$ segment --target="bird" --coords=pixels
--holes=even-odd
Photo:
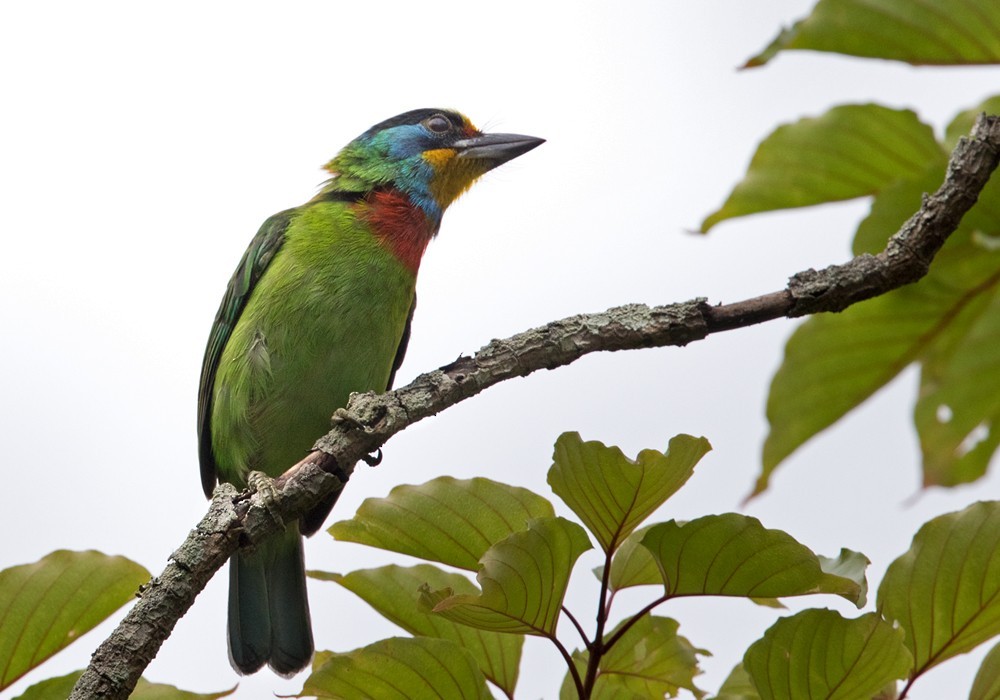
[[[378,123],[351,141],[324,167],[330,176],[310,201],[267,218],[251,241],[228,284],[211,329],[204,356],[198,396],[198,442],[202,487],[209,498],[218,480],[244,490],[253,471],[275,478],[302,458],[329,427],[332,414],[346,405],[351,392],[389,391],[405,354],[416,303],[415,283],[424,250],[438,232],[444,211],[484,173],[539,146],[545,139],[515,134],[481,132],[465,115],[450,109],[415,109]],[[236,673],[252,674],[267,664],[275,673],[288,678],[309,664],[314,651],[306,586],[302,538],[318,531],[340,495],[338,491],[275,537],[231,556],[227,623],[230,661]]]

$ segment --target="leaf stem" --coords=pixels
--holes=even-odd
[[[575,617],[564,604],[561,609],[563,613],[572,623],[581,637],[584,644],[588,651],[590,650],[592,643],[586,635],[586,634],[582,627]]]
[[[603,645],[603,651],[606,652],[610,650],[633,625],[659,605],[673,597],[669,594],[665,594],[643,608],[637,613],[625,622],[621,628]]]
[[[573,679],[579,697],[584,699],[584,685],[572,657],[566,648],[553,633],[546,633],[546,637],[554,644],[561,654],[569,667],[569,671]]]
[[[588,660],[586,674],[583,684],[583,692],[580,700],[587,700],[591,697],[602,657],[606,649],[603,638],[606,624],[610,610],[609,589],[610,574],[612,563],[613,548],[609,547],[605,554],[596,619],[596,627],[594,639],[588,646]]]

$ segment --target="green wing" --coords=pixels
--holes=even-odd
[[[216,464],[212,449],[211,426],[212,399],[216,374],[221,355],[242,312],[257,283],[284,242],[286,229],[297,209],[290,209],[271,216],[265,221],[249,245],[228,285],[211,330],[203,361],[198,398],[198,425],[199,455],[202,483],[206,496],[211,497],[217,478]]]
[[[408,314],[403,333],[400,340],[385,391],[391,390],[393,386],[396,373],[402,364],[404,359],[410,338],[412,321],[414,316],[416,305],[416,296],[414,295]]]

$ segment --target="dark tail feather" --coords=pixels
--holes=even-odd
[[[314,652],[307,596],[301,537],[294,526],[283,535],[250,553],[238,553],[230,561],[229,619],[228,623],[230,660],[233,668],[242,674],[254,673],[266,663],[277,673],[284,676],[292,675],[308,665]]]
[[[290,529],[295,543],[285,543],[277,550],[268,572],[268,599],[271,621],[271,652],[269,665],[277,673],[284,676],[291,676],[309,664],[313,654],[313,642],[307,594],[302,539],[294,529]]]
[[[231,666],[241,674],[253,674],[266,663],[270,655],[271,633],[270,617],[267,605],[267,587],[263,552],[258,551],[250,553],[237,553],[231,557],[228,617],[229,653]]]

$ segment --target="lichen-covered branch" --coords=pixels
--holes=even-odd
[[[1000,161],[1000,117],[981,116],[970,135],[953,152],[945,181],[877,255],[861,255],[844,264],[795,274],[785,289],[741,302],[712,306],[702,299],[656,307],[634,304],[570,317],[500,340],[492,341],[473,356],[464,356],[449,365],[418,377],[409,385],[385,394],[353,394],[346,412],[316,444],[313,453],[275,481],[279,496],[265,506],[257,494],[238,493],[229,485],[218,486],[208,513],[174,554],[167,569],[139,592],[140,600],[95,654],[70,698],[127,698],[145,668],[209,579],[239,546],[255,543],[283,528],[280,523],[293,521],[349,479],[356,462],[372,452],[401,430],[510,378],[567,365],[589,353],[687,344],[713,333],[745,327],[773,319],[836,311],[918,280],[927,273],[931,261],[975,201]]]

